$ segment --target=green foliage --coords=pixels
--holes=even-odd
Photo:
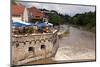
[[[90,12],[82,14],[77,14],[72,18],[73,24],[84,27],[84,28],[88,30],[95,29],[96,23],[96,13],[94,12]]]
[[[59,13],[57,13],[57,11],[51,10],[51,11],[50,10],[46,10],[46,9],[39,9],[43,11],[46,11],[49,12],[49,13],[46,13],[49,19],[49,22],[55,25],[61,25],[61,24],[72,24],[72,25],[80,26],[83,27],[85,29],[90,31],[95,31],[95,27],[96,27],[96,12],[87,12],[82,14],[77,14],[74,16],[72,17],[66,14],[67,15],[59,14]],[[33,19],[31,20],[32,22],[36,22],[37,20],[35,20]],[[42,20],[40,20],[41,22]],[[51,13],[50,13],[51,12]]]
[[[51,10],[41,9],[39,10],[48,12],[50,13],[45,13],[49,18],[49,22],[55,25],[65,24],[69,22],[71,22],[71,17],[68,15],[59,14],[57,11],[53,10],[49,11]]]
[[[61,18],[58,14],[54,13],[48,14],[49,16],[49,22],[53,23],[55,25],[59,25],[61,22]]]

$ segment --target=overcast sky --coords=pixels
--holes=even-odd
[[[54,10],[58,12],[58,13],[65,14],[63,15],[67,14],[71,16],[73,16],[78,13],[90,12],[90,11],[94,12],[95,10],[95,6],[87,6],[73,5],[68,5],[58,4],[54,4],[40,3],[35,3],[25,2],[21,2],[22,4],[28,7],[30,7],[34,6],[40,9]]]

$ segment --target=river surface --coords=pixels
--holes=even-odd
[[[82,30],[79,29],[71,26],[69,28],[69,34],[59,40],[59,47],[57,52],[55,56],[56,57],[48,58],[50,59],[39,60],[32,62],[28,63],[31,64],[42,64],[55,63],[70,62],[85,61],[92,61],[93,60],[94,62],[95,58],[95,45],[96,47],[95,40],[95,33],[90,32]],[[67,29],[68,28],[65,24],[64,27],[64,29]]]

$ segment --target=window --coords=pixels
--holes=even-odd
[[[46,46],[45,45],[41,45],[41,49],[46,49]]]
[[[19,43],[17,43],[16,46],[17,48],[19,45]]]
[[[29,53],[31,50],[33,53],[34,49],[33,47],[29,47],[28,49]]]

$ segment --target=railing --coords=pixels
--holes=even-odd
[[[26,42],[33,43],[31,42],[37,43],[38,40],[40,42],[45,41],[43,42],[48,41],[50,41],[54,44],[55,43],[57,39],[56,40],[57,36],[57,31],[53,33],[37,34],[25,35],[13,35],[12,38],[12,43],[23,43],[25,44]],[[14,44],[12,44],[12,45],[13,45]]]

